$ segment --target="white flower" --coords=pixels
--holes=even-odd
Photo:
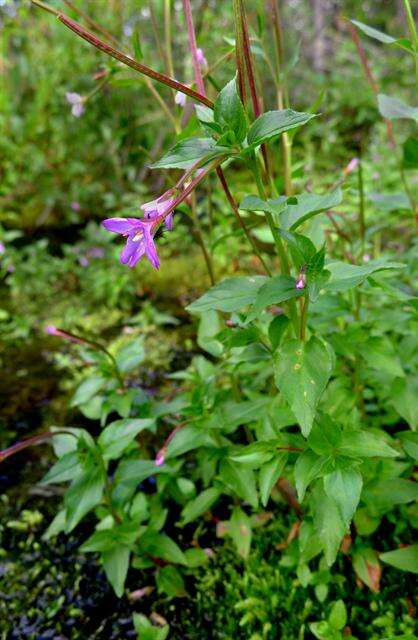
[[[75,92],[67,92],[66,95],[67,102],[71,105],[71,112],[74,117],[79,118],[84,111],[84,106],[85,98],[79,94]]]
[[[179,91],[175,94],[175,103],[180,106],[183,107],[185,106],[187,97],[185,96],[187,95]]]

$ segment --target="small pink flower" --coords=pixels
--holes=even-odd
[[[295,287],[300,290],[304,289],[306,285],[306,278],[304,273],[301,273],[296,283]]]
[[[74,117],[79,118],[83,114],[84,110],[85,97],[84,97],[79,94],[75,92],[66,92],[66,97],[67,101],[71,106],[71,112]]]
[[[81,256],[78,261],[81,266],[85,268],[86,267],[89,265],[89,261],[87,257],[85,256]]]
[[[183,93],[179,91],[177,92],[176,92],[174,100],[176,104],[184,108],[186,104],[187,97],[186,94]]]
[[[364,254],[363,257],[363,261],[366,263],[368,263],[370,260],[371,259],[369,254]]]
[[[360,161],[359,158],[353,158],[348,164],[343,171],[343,173],[346,177],[348,175],[356,169],[359,164]]]
[[[4,253],[5,253],[6,249],[4,243],[0,241],[0,255]]]
[[[197,48],[196,53],[197,59],[200,66],[206,68],[208,67],[208,64],[203,51],[201,48]]]
[[[49,335],[55,336],[59,336],[60,335],[59,331],[56,326],[52,325],[47,325],[45,328],[45,333]]]
[[[164,445],[157,453],[155,460],[155,465],[159,467],[163,465],[165,461],[165,458],[167,453],[167,449]]]
[[[81,206],[79,202],[75,201],[73,201],[72,203],[71,201],[70,207],[73,211],[78,212],[81,210]]]

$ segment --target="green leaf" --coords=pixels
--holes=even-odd
[[[404,38],[395,38],[381,31],[367,25],[359,21],[351,20],[351,22],[367,35],[376,40],[385,44],[393,44],[409,51],[412,52],[414,51],[411,43],[408,39]]]
[[[247,321],[250,321],[258,317],[265,308],[273,304],[278,304],[303,295],[303,291],[296,288],[296,280],[289,276],[280,275],[269,279],[258,291],[252,309],[247,317]]]
[[[203,566],[207,564],[209,559],[207,555],[203,549],[199,548],[190,548],[185,551],[184,554],[186,558],[187,562],[187,566],[192,569]]]
[[[217,336],[221,330],[221,321],[218,312],[214,310],[210,310],[205,313],[201,314],[199,323],[197,341],[199,347],[216,357],[220,357],[223,351],[223,346],[217,337]]]
[[[244,197],[239,206],[240,209],[245,211],[262,212],[273,213],[271,214],[276,215],[277,209],[267,202],[262,200],[259,196],[249,195]],[[283,207],[287,199],[282,197],[278,198],[277,202],[283,205]]]
[[[393,344],[387,336],[373,336],[358,345],[358,351],[370,368],[383,372],[392,377],[402,377],[405,375],[401,364],[400,359],[395,350]]]
[[[107,551],[119,545],[127,547],[131,547],[139,536],[140,532],[137,522],[127,521],[119,525],[115,525],[110,528],[97,530],[81,545],[80,550],[84,552],[100,552]]]
[[[379,481],[365,487],[362,498],[366,503],[374,508],[381,510],[387,510],[397,504],[405,504],[418,500],[418,483],[404,478],[387,478]]]
[[[341,427],[331,418],[328,415],[320,414],[314,424],[311,432],[308,438],[308,443],[310,447],[317,455],[326,456],[334,456],[339,451],[339,447],[341,440]]]
[[[49,526],[42,536],[42,540],[46,540],[47,541],[61,533],[65,531],[66,523],[66,513],[65,509],[60,509]]]
[[[276,350],[280,344],[283,337],[290,324],[290,321],[288,317],[284,315],[279,315],[274,318],[269,325],[268,332],[270,342],[273,350]]]
[[[351,457],[395,457],[399,455],[396,450],[388,445],[383,435],[378,435],[372,432],[364,431],[343,431],[341,437],[341,441],[338,447],[339,454]]]
[[[154,530],[150,530],[141,536],[138,546],[141,552],[153,557],[161,559],[168,562],[187,566],[187,560],[180,548],[171,538],[166,535],[158,534]]]
[[[307,437],[311,430],[316,411],[317,405],[331,375],[333,363],[329,352],[324,343],[313,335],[308,342],[295,339],[285,343],[275,354],[275,380],[278,388],[285,398],[300,424],[303,435]]]
[[[42,480],[42,484],[58,483],[73,480],[82,472],[82,467],[80,463],[79,455],[76,451],[72,451],[63,455],[53,466],[47,473]]]
[[[314,525],[324,550],[326,561],[329,567],[334,563],[342,540],[346,532],[346,528],[341,516],[336,502],[327,496],[319,482],[312,493],[312,506]]]
[[[394,211],[411,209],[411,204],[407,194],[403,192],[395,193],[377,193],[369,192],[367,195],[368,199],[374,203],[377,208],[387,213]]]
[[[231,312],[238,311],[254,302],[259,289],[268,279],[264,276],[253,276],[249,277],[243,276],[237,276],[225,280],[211,288],[201,297],[186,308],[191,313],[202,313],[212,309],[227,312]]]
[[[340,468],[324,476],[324,486],[325,492],[329,498],[334,500],[338,506],[339,512],[346,526],[351,522],[360,500],[360,497],[363,484],[361,473],[357,470],[353,468]]]
[[[167,458],[181,455],[187,452],[205,445],[206,444],[210,444],[210,438],[208,433],[204,429],[192,426],[193,425],[186,425],[186,426],[178,430],[170,441],[167,450]]]
[[[287,452],[283,452],[276,454],[275,458],[262,465],[259,474],[259,483],[261,503],[265,508],[272,490],[279,478],[282,474],[287,462],[289,455]]]
[[[230,458],[233,462],[237,462],[248,466],[251,468],[258,468],[263,464],[272,458],[275,453],[277,445],[277,441],[267,441],[263,442],[255,442],[242,447],[231,455]]]
[[[299,501],[302,502],[305,496],[306,490],[313,480],[319,477],[328,463],[329,458],[323,456],[319,456],[311,450],[305,450],[297,459],[294,469],[295,483]]]
[[[156,576],[156,581],[158,593],[165,593],[170,597],[183,597],[187,595],[183,579],[178,569],[173,566],[167,566],[160,569],[159,570]]]
[[[87,402],[101,390],[106,384],[106,380],[102,377],[96,376],[91,377],[83,381],[77,389],[71,401],[71,406],[77,406],[83,404]]]
[[[125,582],[129,566],[130,549],[119,545],[111,549],[102,553],[102,562],[105,573],[116,594],[119,598],[123,596]]]
[[[290,231],[294,231],[302,224],[313,217],[327,210],[339,205],[342,201],[342,192],[340,188],[323,195],[308,193],[302,193],[297,195],[297,202],[294,204],[289,203],[284,207],[279,216],[281,228]],[[270,204],[274,206],[277,200],[269,200]]]
[[[328,620],[329,624],[336,630],[342,630],[345,626],[347,622],[347,615],[346,608],[344,603],[341,599],[333,604]]]
[[[152,624],[143,614],[133,613],[133,619],[135,630],[138,634],[138,640],[166,640],[168,636],[169,630],[169,626],[165,625],[162,627],[157,627]]]
[[[251,149],[285,132],[305,124],[316,116],[313,114],[294,111],[290,109],[270,111],[263,114],[256,119],[251,126],[247,136],[247,140],[248,144]]]
[[[384,562],[401,570],[418,574],[418,543],[413,545],[407,546],[400,549],[380,554],[380,559]]]
[[[280,230],[280,235],[285,239],[288,244],[294,266],[298,269],[310,262],[313,257],[316,253],[316,247],[308,237],[303,235],[292,232]]]
[[[185,525],[194,520],[209,510],[219,497],[221,492],[218,488],[212,487],[205,490],[183,508],[181,515],[181,524]]]
[[[68,490],[65,495],[64,502],[66,510],[66,533],[71,532],[84,516],[92,509],[101,502],[105,481],[105,474],[104,469],[98,466],[89,465],[91,466],[80,476],[76,478]]]
[[[214,116],[215,122],[221,125],[234,133],[237,142],[242,142],[246,136],[247,128],[246,116],[245,111],[236,89],[236,80],[234,78],[222,89],[214,103]]]
[[[226,155],[229,151],[228,147],[217,146],[215,142],[212,138],[199,138],[193,137],[182,140],[178,143],[162,158],[150,167],[154,169],[168,168],[189,169],[200,160],[204,161],[208,161],[222,155]]]
[[[145,429],[152,429],[155,425],[155,421],[151,419],[126,419],[113,422],[106,427],[99,436],[98,443],[101,449],[104,460],[117,459],[134,440],[137,435]]]
[[[410,457],[417,461],[418,459],[418,433],[409,431],[404,431],[396,433],[396,437],[400,439],[404,450]]]
[[[397,98],[388,96],[384,94],[378,94],[378,101],[379,111],[383,117],[391,120],[396,119],[411,119],[418,123],[418,108],[410,106]]]
[[[238,507],[234,507],[229,523],[228,529],[228,533],[231,537],[235,545],[240,556],[246,559],[248,558],[250,551],[252,535],[251,523],[250,519],[244,511]]]
[[[405,419],[412,429],[416,429],[418,426],[418,404],[417,400],[418,396],[418,377],[407,376],[407,378],[396,380],[394,384],[390,402],[401,417]]]
[[[254,422],[263,418],[268,414],[271,404],[271,398],[262,397],[257,399],[246,401],[237,402],[231,401],[227,402],[218,408],[218,413],[221,421],[227,429],[229,431],[240,425],[247,424]]]
[[[418,138],[413,137],[411,136],[404,142],[403,147],[403,164],[405,169],[418,169]]]
[[[227,460],[223,460],[220,466],[219,476],[223,483],[235,494],[255,508],[258,506],[258,498],[254,472],[249,468],[239,465],[236,463],[232,464]]]
[[[114,479],[114,488],[112,494],[112,499],[118,504],[125,504],[127,500],[133,497],[136,487],[144,480],[149,477],[160,473],[164,471],[164,467],[156,466],[155,460],[135,460],[125,459],[120,462],[117,468]]]
[[[123,346],[118,352],[116,358],[117,367],[120,372],[125,373],[129,372],[136,368],[139,364],[143,362],[145,358],[144,342],[142,337],[131,341]]]
[[[330,278],[323,288],[330,292],[346,291],[363,283],[367,278],[373,274],[383,270],[400,269],[406,268],[404,264],[387,261],[383,259],[379,259],[371,261],[365,265],[360,266],[342,262],[336,261],[327,264],[326,267],[331,273]]]

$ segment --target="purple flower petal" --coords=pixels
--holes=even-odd
[[[149,261],[150,261],[154,268],[158,270],[160,266],[160,263],[156,248],[151,230],[148,225],[144,227],[144,235],[143,235],[145,247],[145,253]]]
[[[116,217],[112,218],[106,219],[102,221],[102,225],[109,231],[120,234],[124,235],[132,231],[133,223],[130,221],[135,219],[129,219]]]
[[[120,255],[120,260],[122,264],[127,264],[131,267],[131,259],[135,257],[136,253],[140,252],[138,259],[144,254],[144,243],[142,237],[136,241],[129,237],[128,238],[126,244]]]

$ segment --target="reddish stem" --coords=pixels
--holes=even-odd
[[[62,430],[62,431],[51,432],[47,432],[28,438],[25,440],[17,443],[1,451],[0,452],[0,462],[2,462],[7,458],[24,449],[42,443],[56,435],[64,434],[69,435],[76,437],[75,434],[69,431]]]
[[[196,87],[202,96],[206,96],[199,60],[198,60],[196,39],[191,9],[190,0],[183,0],[183,6],[185,14],[187,27],[190,50],[192,57]]]
[[[166,75],[158,72],[150,68],[103,41],[87,30],[81,25],[64,14],[59,13],[57,17],[62,23],[82,38],[103,52],[141,73],[175,90],[185,94],[208,107],[213,108],[213,102],[204,95],[195,91],[189,87]]]
[[[365,75],[370,86],[376,96],[379,92],[379,86],[373,75],[365,52],[360,40],[355,26],[350,22],[348,22],[348,27],[353,41],[355,45],[362,64]],[[391,121],[386,118],[384,118],[386,125],[389,142],[392,148],[396,148],[396,143],[393,132],[393,127]]]

